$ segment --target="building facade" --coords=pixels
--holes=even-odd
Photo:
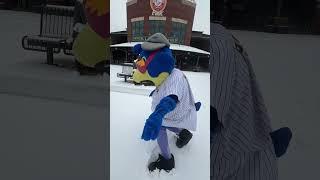
[[[128,0],[126,6],[127,4],[127,22],[128,42],[137,41],[144,41],[148,37],[153,34],[157,32],[161,32],[168,38],[171,43],[177,44],[190,45],[191,38],[192,34],[192,28],[193,24],[196,5],[195,0]]]
[[[208,52],[210,47],[209,35],[203,34],[204,32],[192,31],[196,7],[196,3],[195,0],[127,0],[126,4],[127,16],[127,31],[113,32],[111,34],[112,45],[117,44],[135,42],[143,42],[151,35],[158,32],[162,33],[167,37],[171,44],[176,44],[188,46],[185,51],[179,51],[173,50],[173,55],[176,60],[176,67],[182,70],[193,71],[208,71],[209,55],[188,51],[187,49],[192,47],[200,49]],[[112,56],[110,62],[113,64],[132,63],[136,57],[132,52],[130,47],[119,45],[121,46],[111,47]]]

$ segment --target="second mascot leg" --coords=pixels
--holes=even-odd
[[[151,162],[148,166],[149,171],[153,171],[157,169],[160,170],[164,170],[168,172],[174,168],[175,166],[174,156],[171,153],[169,147],[167,132],[167,131],[166,127],[161,127],[157,140],[161,152],[159,155],[158,159],[153,162]]]

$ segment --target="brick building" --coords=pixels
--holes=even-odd
[[[171,43],[187,45],[191,45],[190,44],[192,33],[192,28],[193,24],[196,5],[194,0],[127,0],[127,22],[128,42],[135,41],[143,41],[147,37],[157,32],[160,32],[166,35]]]
[[[126,31],[115,32],[111,33],[111,38],[112,42],[111,49],[111,58],[110,62],[113,64],[132,63],[136,57],[131,50],[134,44],[143,42],[151,35],[158,32],[162,33],[167,37],[171,44],[171,48],[176,61],[176,67],[183,70],[194,71],[208,71],[209,57],[209,50],[210,44],[208,35],[202,33],[204,32],[192,31],[196,7],[196,3],[195,0],[127,0],[126,4],[127,16],[127,27]]]

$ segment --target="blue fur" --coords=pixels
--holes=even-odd
[[[136,55],[140,56],[141,57],[145,57],[147,59],[149,56],[151,52],[149,51],[144,51],[141,46],[141,44],[137,44],[132,48],[132,52]]]
[[[150,51],[141,51],[139,56],[141,57],[145,57],[146,61],[147,59],[151,53]]]
[[[175,61],[175,60],[172,55],[172,51],[167,47],[163,48],[156,54],[154,58],[148,66],[147,71],[148,69],[148,72],[151,77],[155,77],[159,76],[159,74],[163,72],[167,72],[170,74],[173,69],[174,69]]]
[[[157,53],[154,58],[150,63],[147,68],[148,72],[151,77],[158,77],[160,73],[165,72],[169,73],[169,75],[174,68],[175,64],[175,60],[172,54],[171,48],[165,47],[161,49]],[[146,59],[148,59],[148,58],[152,52],[153,51],[144,51],[141,46],[141,44],[136,44],[132,49],[132,50],[135,55],[140,55],[138,56],[143,57]]]
[[[165,97],[164,97],[156,107],[155,111],[152,113],[146,121],[141,138],[146,141],[151,140],[155,140],[158,136],[162,123],[164,116],[171,111],[175,109],[177,103],[175,99],[169,96]]]
[[[142,51],[142,49],[141,44],[137,44],[132,48],[132,51],[135,55],[139,55]]]

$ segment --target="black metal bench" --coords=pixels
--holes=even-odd
[[[117,73],[117,77],[122,78],[124,78],[125,82],[127,82],[128,78],[131,78],[133,73],[134,65],[133,63],[125,63],[121,64],[122,66],[122,71],[121,73]]]
[[[27,35],[23,37],[22,42],[22,46],[25,50],[29,50],[43,52],[47,52],[47,64],[53,64],[53,55],[62,51],[67,55],[72,55],[72,45],[73,41],[69,38],[72,38],[73,29],[74,7],[69,6],[45,5],[43,5],[41,14],[40,35]]]
[[[287,17],[273,17],[268,21],[270,21],[265,27],[265,31],[273,33],[288,33],[289,29],[289,22]]]

